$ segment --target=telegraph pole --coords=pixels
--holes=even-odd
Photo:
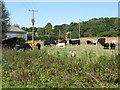
[[[33,29],[32,32],[32,43],[34,43],[34,25],[35,21],[34,17],[34,13],[38,11],[36,10],[28,10],[32,12],[33,16],[33,18],[31,20],[33,28],[31,29]]]
[[[60,38],[60,28],[59,30],[59,40]]]
[[[72,39],[71,36],[72,31],[71,33],[70,31],[70,39]]]
[[[80,38],[80,18],[79,20],[79,40]]]

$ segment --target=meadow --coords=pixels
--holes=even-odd
[[[82,41],[81,45],[67,45],[66,48],[58,48],[55,46],[49,47],[51,46],[45,46],[47,47],[41,46],[41,50],[37,50],[34,46],[33,50],[28,50],[24,52],[22,51],[11,50],[5,49],[2,50],[2,87],[5,88],[118,88],[119,84],[118,78],[118,47],[114,50],[110,50],[105,49],[100,45],[87,45],[83,42]],[[77,54],[76,53],[76,57],[70,57],[69,55],[69,51],[71,50],[75,50]]]

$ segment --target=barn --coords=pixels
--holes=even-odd
[[[7,33],[6,34],[7,38],[6,36],[7,39],[15,37],[20,38],[25,38],[23,39],[27,40],[27,34],[29,33],[19,28],[14,26],[10,26],[8,29]]]

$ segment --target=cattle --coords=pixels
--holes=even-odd
[[[67,40],[57,40],[56,43],[65,43],[65,46],[67,44]]]
[[[22,44],[15,46],[16,51],[17,50],[21,50],[22,49],[24,51],[30,49],[32,50],[32,47],[27,43],[23,43],[25,44]]]
[[[47,40],[45,41],[44,42],[44,46],[48,45],[51,46],[51,44],[56,45],[56,41],[54,40]]]
[[[99,38],[97,42],[101,44],[103,46],[104,46],[105,40],[105,38]]]
[[[39,51],[41,47],[41,44],[39,43],[37,43],[36,46]]]
[[[90,40],[85,41],[88,43],[86,44],[92,44],[92,41]]]
[[[49,41],[44,41],[44,46],[48,45],[51,46],[51,42]]]
[[[55,45],[59,48],[65,48],[65,43],[58,43]]]
[[[71,57],[76,57],[76,52],[74,51],[70,51],[69,54]]]
[[[111,49],[115,49],[116,45],[115,43],[110,43],[110,47]]]
[[[109,49],[109,43],[105,43],[103,44],[104,48],[105,49]]]
[[[54,40],[50,40],[50,43],[54,45],[56,45],[56,41]]]
[[[13,38],[12,38],[5,40],[2,41],[2,47],[4,48],[13,49],[16,45],[17,44],[25,43],[25,39],[15,37]]]
[[[61,43],[65,43],[65,46],[67,44],[67,40],[62,40]]]
[[[97,45],[97,40],[91,42],[95,45]]]
[[[97,45],[97,41],[87,40],[87,44]]]
[[[116,40],[113,40],[110,42],[116,44]]]
[[[69,44],[73,44],[72,45],[76,44],[80,45],[80,40],[69,40]]]

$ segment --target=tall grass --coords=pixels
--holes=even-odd
[[[40,50],[40,51],[34,48],[34,50],[30,50],[23,52],[24,51],[8,50],[3,49],[2,72],[2,76],[3,88],[53,88],[117,88],[119,82],[117,81],[118,77],[118,55],[116,50],[103,50],[99,45],[97,46],[78,46],[76,45],[74,46],[69,45],[65,48],[61,48],[59,49],[54,46],[52,47],[45,47]],[[71,50],[76,50],[78,56],[74,57],[70,57],[69,55],[69,51]]]

